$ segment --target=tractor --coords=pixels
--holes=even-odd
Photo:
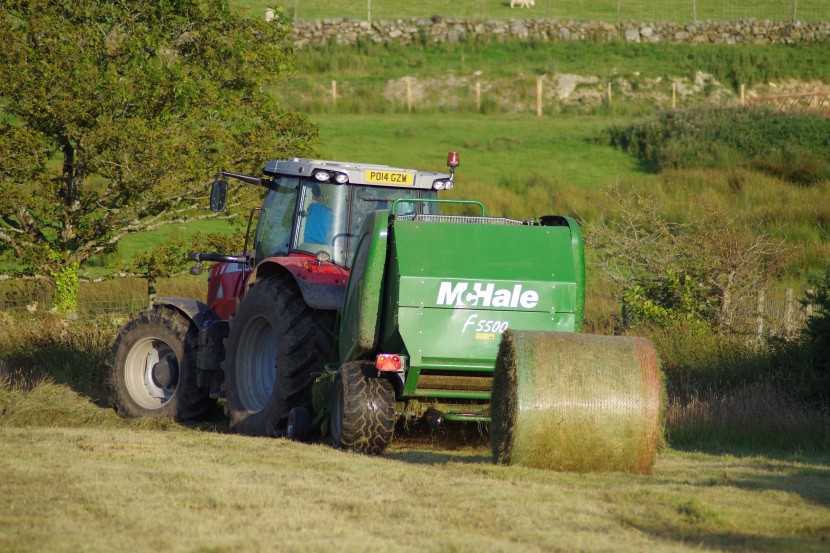
[[[203,417],[219,400],[237,433],[300,440],[330,440],[333,446],[378,455],[388,448],[400,420],[456,421],[492,425],[494,456],[497,461],[571,470],[621,469],[643,472],[650,470],[658,435],[661,391],[656,359],[647,340],[581,335],[585,297],[585,270],[582,237],[577,222],[569,217],[549,215],[523,221],[489,216],[480,201],[438,199],[438,191],[453,189],[459,155],[450,151],[447,173],[301,158],[266,162],[262,177],[223,171],[211,188],[211,210],[225,209],[229,178],[266,188],[263,204],[251,212],[243,254],[191,253],[195,275],[210,261],[207,300],[155,297],[153,307],[133,317],[117,334],[109,360],[112,405],[126,417],[170,417],[183,422]],[[551,465],[558,452],[579,450],[588,435],[593,454],[576,453]],[[599,458],[598,465],[573,464],[574,457]]]

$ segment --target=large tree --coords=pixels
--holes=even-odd
[[[204,192],[213,175],[222,168],[257,173],[266,158],[310,154],[317,129],[300,115],[282,110],[270,92],[275,83],[290,73],[292,52],[287,21],[279,17],[272,21],[244,18],[230,11],[226,0],[4,0],[0,5],[0,101],[5,121],[0,120],[0,253],[17,262],[20,272],[44,272],[47,268],[78,263],[112,247],[121,236],[192,216],[205,205]]]

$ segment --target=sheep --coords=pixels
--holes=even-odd
[[[529,8],[535,6],[535,0],[510,0],[510,7],[512,8],[517,5],[522,8]]]

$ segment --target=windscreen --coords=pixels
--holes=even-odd
[[[350,267],[353,261],[357,239],[367,215],[372,211],[390,209],[392,202],[402,198],[436,198],[436,192],[413,189],[341,185],[317,182],[309,179],[303,182],[302,197],[294,249],[315,255],[323,251],[329,254],[332,261],[339,265]],[[399,215],[419,211],[429,213],[437,212],[437,206],[433,204],[400,204],[398,208]]]
[[[263,203],[257,226],[256,250],[255,254],[257,263],[268,257],[286,255],[288,254],[295,209],[299,179],[292,177],[279,177],[272,181]]]

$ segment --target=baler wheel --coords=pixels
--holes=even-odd
[[[293,408],[311,409],[312,372],[321,370],[329,358],[332,345],[332,312],[312,309],[304,302],[302,294],[291,276],[278,274],[265,277],[257,281],[239,304],[235,317],[230,322],[230,334],[226,341],[226,358],[224,364],[227,399],[226,408],[233,429],[243,434],[263,436],[283,436],[286,432],[289,414]]]
[[[122,328],[114,341],[111,354],[107,362],[111,369],[109,380],[110,402],[120,416],[132,418],[148,417],[153,418],[171,417],[178,421],[199,419],[207,413],[210,407],[209,389],[197,387],[196,354],[198,330],[192,322],[178,311],[170,307],[158,306],[150,310],[139,313]]]
[[[333,446],[375,455],[383,452],[392,440],[395,420],[394,415],[395,392],[392,383],[385,378],[376,375],[377,371],[373,365],[357,362],[350,362],[341,366],[335,377],[331,404],[330,427]]]
[[[290,411],[287,423],[286,434],[286,438],[290,440],[303,442],[307,441],[311,433],[312,427],[312,419],[311,412],[307,409],[303,407],[295,407]]]

